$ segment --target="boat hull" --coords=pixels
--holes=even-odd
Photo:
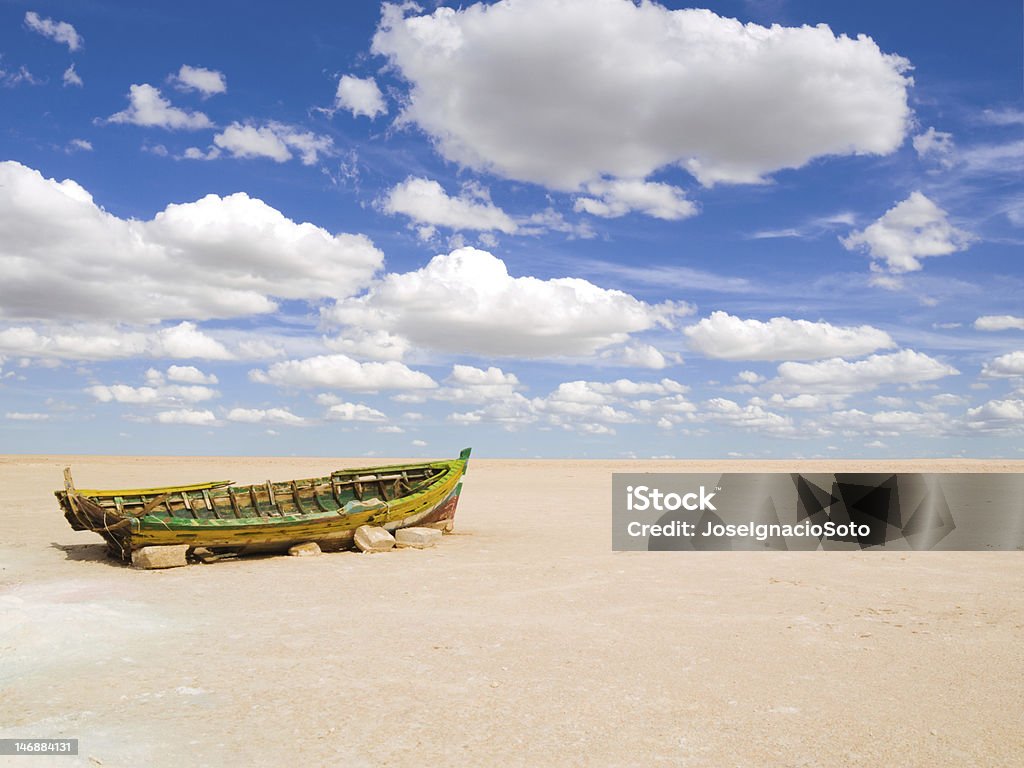
[[[236,488],[226,481],[185,486],[135,490],[75,491],[69,471],[65,473],[65,490],[55,492],[66,517],[75,530],[91,530],[104,537],[112,554],[129,561],[133,551],[143,547],[187,544],[191,550],[201,547],[216,552],[249,553],[283,551],[297,543],[316,542],[324,549],[341,549],[352,545],[356,529],[363,525],[379,526],[391,531],[410,526],[427,526],[451,531],[469,456],[468,448],[455,460],[412,465],[400,465],[339,471],[326,478],[263,484]]]

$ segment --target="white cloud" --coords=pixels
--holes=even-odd
[[[693,9],[670,11],[655,3],[636,4],[619,0],[510,0],[490,5],[477,3],[458,10],[444,6],[425,16],[405,15],[414,4],[386,4],[372,47],[411,85],[402,119],[416,123],[434,139],[441,154],[459,164],[571,192],[604,176],[640,180],[666,165],[682,164],[705,185],[721,182],[757,182],[778,169],[800,167],[816,157],[851,154],[889,154],[901,145],[909,121],[907,60],[882,53],[871,38],[836,36],[826,25],[764,28]]]
[[[780,394],[776,393],[766,400],[756,397],[749,400],[752,405],[776,407],[799,410],[814,410],[833,409],[841,407],[847,395],[800,394],[787,398]]]
[[[191,146],[185,149],[178,159],[194,160],[205,161],[214,160],[220,157],[222,153],[218,147],[212,146],[205,151],[197,147]]]
[[[1024,330],[1024,317],[1013,316],[1009,315],[999,315],[997,316],[982,316],[977,318],[974,323],[974,328],[978,330],[989,331],[998,331],[1010,329]]]
[[[64,71],[62,79],[64,87],[71,86],[83,87],[84,84],[81,78],[76,72],[74,62]]]
[[[383,331],[366,332],[358,328],[348,328],[343,336],[335,337],[327,337],[323,339],[325,346],[334,351],[338,351],[357,358],[373,360],[402,360],[411,348],[411,344],[408,339]]]
[[[10,72],[0,68],[0,86],[11,88],[15,87],[23,83],[30,85],[41,85],[44,81],[38,79],[23,65],[19,67],[17,72]]]
[[[42,18],[36,12],[30,11],[25,13],[24,22],[32,30],[59,43],[66,44],[70,51],[76,51],[82,47],[84,40],[70,23],[62,21],[57,22],[49,18]]]
[[[285,352],[284,348],[276,345],[266,340],[265,338],[258,337],[256,338],[243,339],[237,342],[236,348],[239,356],[248,359],[264,360],[268,358],[284,357]]]
[[[153,356],[175,358],[232,359],[233,355],[219,342],[202,333],[193,323],[183,322],[178,325],[167,328],[157,333]]]
[[[312,224],[294,222],[260,200],[238,193],[223,198],[211,194],[195,202],[170,205],[149,221],[119,219],[103,210],[82,187],[70,179],[60,183],[14,161],[0,163],[0,272],[6,277],[0,284],[0,315],[10,318],[39,319],[104,317],[107,321],[150,322],[172,318],[211,319],[275,312],[278,299],[312,300],[344,297],[363,288],[383,262],[383,255],[364,235],[334,234]]]
[[[784,392],[837,394],[864,392],[886,384],[916,384],[958,374],[956,369],[925,354],[909,350],[902,350],[891,354],[873,355],[863,360],[852,362],[837,358],[811,363],[786,362],[778,365],[778,377],[764,385],[770,389]]]
[[[372,119],[379,115],[387,113],[387,107],[382,94],[374,78],[359,78],[349,75],[344,75],[340,78],[337,88],[335,99],[336,107],[346,109],[356,116],[363,115]]]
[[[854,225],[856,218],[854,214],[848,211],[841,211],[836,213],[823,216],[812,217],[800,225],[776,229],[759,230],[748,236],[754,239],[776,239],[781,238],[814,239],[839,227],[847,228]]]
[[[938,131],[933,127],[929,127],[925,133],[914,136],[912,140],[913,147],[919,156],[924,159],[934,159],[941,165],[948,168],[954,164],[953,155],[955,148],[952,133]]]
[[[849,250],[861,249],[867,251],[875,262],[874,266],[878,269],[886,268],[892,275],[921,270],[921,258],[945,255],[966,249],[972,238],[970,234],[951,225],[944,210],[919,191],[915,191],[906,199],[889,210],[878,220],[863,230],[854,232],[839,241]]]
[[[187,322],[154,331],[126,331],[95,325],[60,327],[41,333],[32,327],[19,326],[0,329],[0,352],[53,359],[103,360],[142,356],[160,358],[179,358],[232,359],[233,355],[223,345],[202,332],[194,324]]]
[[[93,145],[87,140],[76,138],[69,141],[67,149],[69,153],[77,151],[93,151]]]
[[[696,417],[698,421],[708,421],[753,430],[786,435],[792,434],[794,430],[792,419],[765,409],[761,405],[751,404],[742,406],[734,401],[723,398],[712,398],[702,404],[700,412]]]
[[[204,97],[227,92],[226,78],[220,71],[212,70],[202,67],[193,67],[189,65],[182,65],[177,75],[173,75],[168,78],[180,91],[199,91]]]
[[[764,322],[752,319],[744,320],[722,311],[715,311],[710,316],[683,330],[692,348],[708,357],[733,360],[809,360],[840,356],[860,356],[881,348],[895,347],[895,343],[888,333],[868,325],[856,326],[835,326],[823,321],[794,320],[786,317],[776,317]]]
[[[269,121],[263,125],[243,124],[235,122],[219,133],[215,135],[213,141],[217,148],[227,151],[234,157],[244,159],[262,157],[268,158],[280,163],[291,159],[293,150],[299,154],[302,165],[313,165],[317,163],[321,155],[330,155],[334,153],[333,139],[328,136],[315,134],[290,125],[274,121]]]
[[[1024,350],[1018,350],[1002,355],[983,365],[981,375],[985,377],[1000,378],[1024,376]]]
[[[924,410],[933,411],[954,407],[966,405],[968,401],[965,397],[948,393],[940,393],[931,397],[926,401],[919,403],[920,407]]]
[[[425,267],[410,273],[389,274],[375,283],[364,296],[341,301],[324,313],[324,321],[395,333],[425,347],[461,353],[539,357],[558,355],[589,355],[598,350],[627,341],[630,334],[668,323],[673,316],[690,312],[690,307],[674,304],[649,305],[621,291],[603,289],[579,278],[542,279],[510,276],[504,262],[487,252],[468,247],[434,257]]]
[[[596,233],[587,221],[577,222],[568,222],[562,214],[549,206],[544,210],[516,219],[517,234],[524,235],[537,235],[549,232],[558,232],[565,233],[569,239],[591,239],[595,237]],[[482,244],[486,245],[485,235],[481,235],[480,240]]]
[[[113,385],[92,385],[85,390],[98,401],[106,403],[113,402],[142,405],[165,405],[188,404],[206,401],[218,397],[219,393],[215,390],[205,386],[191,385],[170,385],[134,387],[126,385],[117,384]]]
[[[993,174],[998,175],[1019,174],[1024,167],[1024,140],[1017,139],[1000,143],[975,145],[960,152],[958,157],[967,171],[976,174]]]
[[[42,421],[49,420],[51,414],[36,412],[5,412],[5,418],[9,420],[20,421]]]
[[[309,423],[306,419],[292,413],[286,408],[255,409],[235,408],[229,411],[226,418],[230,421],[245,423],[268,423],[289,426],[303,426]]]
[[[966,419],[969,427],[981,431],[996,431],[1019,430],[1024,427],[1024,399],[1004,399],[990,401],[979,407],[968,409]]]
[[[387,420],[387,416],[382,412],[360,403],[342,402],[331,405],[326,414],[328,419],[344,421],[378,422]]]
[[[272,364],[267,371],[255,370],[250,373],[250,378],[256,382],[288,387],[309,387],[366,391],[393,389],[428,389],[438,386],[428,375],[411,369],[396,361],[361,363],[343,354],[317,356],[304,359],[283,361]]]
[[[406,215],[414,221],[431,227],[442,226],[457,230],[500,231],[509,234],[516,233],[517,225],[506,213],[491,202],[485,190],[476,185],[467,185],[459,197],[450,197],[436,180],[410,177],[391,189],[383,200],[381,206],[386,213]]]
[[[680,355],[672,354],[667,358],[660,350],[649,344],[635,342],[631,342],[621,347],[614,348],[601,353],[601,358],[612,363],[634,368],[648,368],[658,370],[662,369],[673,363],[682,363]]]
[[[487,370],[468,365],[456,364],[444,382],[446,386],[438,390],[432,395],[435,399],[446,400],[462,403],[481,403],[513,397],[522,387],[517,377],[511,373],[506,373],[499,368],[491,366]]]
[[[485,370],[467,366],[456,366],[446,382],[449,386],[432,393],[434,398],[481,405],[475,410],[450,414],[448,419],[456,423],[467,424],[487,422],[498,424],[507,430],[515,430],[532,423],[590,434],[616,434],[611,426],[649,421],[662,417],[670,420],[669,425],[689,417],[697,408],[684,397],[687,387],[672,379],[664,378],[656,382],[645,382],[623,379],[607,382],[577,380],[561,383],[546,396],[527,398],[518,391],[522,387],[515,376],[493,367]],[[643,398],[655,395],[653,400]]]
[[[924,434],[935,437],[948,433],[951,429],[948,417],[941,413],[925,413],[902,410],[884,411],[869,413],[856,409],[832,412],[816,422],[806,425],[813,429],[819,430],[826,435],[838,430],[847,436],[856,434],[889,437],[897,437],[910,433]]]
[[[192,384],[214,384],[218,383],[217,377],[212,374],[205,374],[197,368],[193,366],[184,366],[172,365],[168,367],[166,375],[169,380],[174,381]]]
[[[108,117],[107,122],[130,124],[147,127],[158,127],[170,130],[197,130],[213,127],[212,123],[203,112],[191,112],[172,106],[169,101],[162,97],[160,90],[148,84],[132,84],[129,91],[129,108]]]
[[[684,190],[668,184],[651,182],[635,179],[622,180],[602,180],[589,183],[586,187],[588,193],[597,197],[580,197],[575,200],[574,210],[606,218],[617,218],[634,211],[665,220],[677,220],[687,218],[697,213],[697,207],[690,201],[686,199]]]
[[[197,426],[210,426],[219,424],[216,417],[210,410],[204,410],[177,409],[177,410],[159,412],[155,416],[156,421],[163,424],[179,424]]]
[[[755,385],[765,381],[765,377],[753,371],[745,370],[737,374],[736,379],[742,383],[750,385]]]

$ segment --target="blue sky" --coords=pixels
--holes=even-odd
[[[1020,457],[1024,426],[1024,187],[1024,63],[1020,4],[719,2],[696,7],[607,0],[516,0],[460,5],[177,3],[155,9],[126,3],[5,3],[0,11],[0,452],[446,456],[468,444],[487,457]]]

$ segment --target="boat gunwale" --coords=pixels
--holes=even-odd
[[[223,480],[173,486],[126,489],[74,489],[75,494],[93,499],[132,496],[156,496],[169,493],[208,490],[219,490],[230,486],[234,492],[242,492],[251,487],[261,488],[265,487],[265,481],[241,485],[236,485],[234,480]],[[433,467],[443,468],[466,460],[460,458],[452,459],[392,465],[383,465],[337,470],[328,475],[306,478],[274,481],[270,481],[272,485],[308,484],[321,482],[329,484],[332,479],[337,479],[349,475],[363,475],[391,471]],[[56,490],[53,495],[60,497],[67,495],[67,490]]]

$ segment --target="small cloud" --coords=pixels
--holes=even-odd
[[[363,421],[370,422],[383,421],[387,419],[386,415],[380,411],[359,403],[342,402],[330,406],[326,415],[328,419],[343,421]]]
[[[12,88],[22,84],[33,85],[41,85],[42,81],[33,76],[31,72],[24,66],[20,66],[17,72],[10,72],[0,68],[0,86]]]
[[[74,62],[63,72],[63,83],[65,87],[72,86],[83,87],[83,82],[80,76],[76,73]]]
[[[953,154],[955,149],[952,133],[938,131],[933,127],[929,127],[926,132],[913,137],[912,142],[915,150],[920,158],[934,160],[945,169],[954,166]]]
[[[168,82],[172,83],[178,90],[188,92],[197,91],[205,98],[215,94],[227,93],[226,77],[220,71],[212,70],[202,67],[193,67],[189,65],[182,65],[177,75],[168,76]]]
[[[697,206],[686,198],[684,190],[668,184],[637,179],[612,179],[592,182],[586,187],[588,193],[596,197],[580,197],[575,200],[574,210],[605,218],[617,218],[632,212],[639,212],[655,218],[666,220],[678,220],[690,217],[697,213]]]
[[[970,233],[956,228],[948,220],[948,214],[922,193],[916,190],[909,197],[886,212],[883,216],[863,230],[855,231],[839,240],[847,250],[866,250],[873,260],[872,268],[879,276],[872,281],[886,288],[895,287],[890,280],[885,280],[884,272],[895,275],[923,269],[920,259],[950,254],[966,249],[973,239]]]
[[[129,107],[109,117],[105,122],[112,123],[130,124],[146,127],[158,127],[170,130],[196,130],[214,127],[208,116],[200,112],[191,112],[172,106],[170,102],[162,96],[160,90],[148,84],[132,84],[129,90]]]
[[[20,421],[42,421],[50,419],[50,414],[34,412],[7,412],[4,417],[9,420]]]
[[[70,141],[65,149],[69,153],[79,151],[93,151],[93,145],[87,140],[76,138]]]
[[[221,156],[221,151],[216,147],[211,147],[205,152],[197,147],[188,147],[180,157],[180,159],[197,160],[213,160]]]
[[[423,234],[433,237],[435,226],[442,226],[457,230],[500,231],[510,235],[516,232],[518,226],[503,210],[492,203],[488,191],[480,185],[471,183],[464,186],[461,194],[456,197],[449,196],[438,182],[425,178],[410,177],[389,191],[381,206],[385,213],[405,215],[418,224],[424,225]]]
[[[293,150],[300,155],[301,162],[305,165],[316,165],[320,155],[334,155],[334,143],[331,137],[301,130],[297,127],[274,121],[270,121],[262,125],[246,124],[235,122],[214,137],[215,146],[230,153],[232,157],[246,159],[263,157],[282,163],[291,159]]]
[[[1013,316],[1009,315],[999,315],[997,316],[982,316],[977,318],[974,323],[974,328],[978,330],[989,331],[998,331],[1011,329],[1024,330],[1024,317]]]
[[[82,47],[84,40],[70,23],[61,21],[57,22],[49,18],[42,18],[35,11],[30,11],[25,14],[24,20],[27,27],[33,31],[58,43],[67,44],[69,51],[76,51]]]
[[[1019,350],[999,356],[984,364],[981,373],[982,377],[993,378],[1024,377],[1024,350]]]
[[[244,423],[269,423],[290,426],[303,426],[309,423],[306,418],[291,413],[288,409],[280,408],[256,409],[234,408],[226,415],[229,421]]]
[[[337,87],[335,99],[336,107],[348,110],[355,116],[363,115],[372,119],[379,115],[388,113],[387,107],[382,94],[374,78],[359,78],[349,75],[343,75],[340,79]]]
[[[187,366],[171,365],[167,370],[167,380],[191,384],[218,384],[218,378],[213,374],[205,374],[197,368],[193,366]]]
[[[204,410],[179,409],[177,410],[163,411],[156,414],[155,419],[158,423],[165,424],[179,424],[195,426],[208,426],[215,425],[219,423],[212,411]]]

